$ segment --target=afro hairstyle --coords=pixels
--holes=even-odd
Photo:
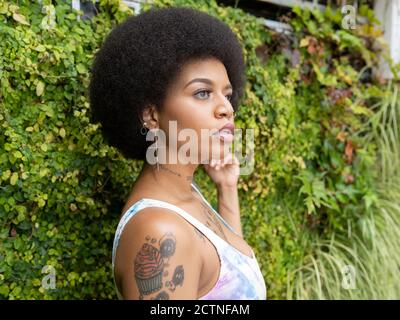
[[[146,151],[152,141],[146,141],[146,135],[141,134],[142,124],[142,112],[147,106],[153,105],[161,109],[169,87],[177,78],[186,63],[197,59],[216,58],[224,65],[233,88],[231,103],[235,111],[243,95],[243,89],[245,82],[245,67],[241,46],[236,36],[228,26],[218,19],[200,11],[186,7],[169,7],[165,8],[154,8],[128,18],[111,31],[96,54],[92,65],[89,89],[89,96],[92,122],[101,124],[100,128],[106,143],[117,148],[127,159],[145,159]]]

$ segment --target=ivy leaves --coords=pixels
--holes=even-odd
[[[98,194],[110,176],[110,168],[104,161],[97,162],[96,157],[110,157],[118,170],[111,169],[115,174],[114,182],[119,181],[123,184],[130,169],[118,162],[115,151],[104,145],[97,127],[89,123],[86,89],[89,77],[89,68],[95,51],[112,26],[129,14],[129,10],[120,11],[116,1],[103,1],[98,14],[90,21],[77,20],[80,13],[72,10],[70,1],[53,2],[44,0],[40,2],[19,1],[18,5],[7,2],[0,2],[0,133],[0,297],[15,299],[41,299],[101,296],[106,299],[113,297],[113,288],[109,276],[109,243],[115,228],[115,220],[109,213],[110,200]],[[45,290],[41,288],[42,268],[46,265],[52,265],[57,271],[57,290]],[[100,293],[93,289],[99,285],[103,288]],[[84,280],[86,284],[84,288],[80,285]]]

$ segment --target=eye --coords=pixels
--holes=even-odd
[[[199,96],[199,94],[206,93],[208,94],[212,92],[209,90],[202,90],[197,92],[196,91],[195,96]],[[226,98],[229,100],[227,101],[231,101],[232,97],[232,94],[228,94],[230,95],[226,95]],[[207,97],[203,95],[202,95],[205,99]]]
[[[208,93],[208,94],[212,91],[208,90],[202,90],[197,92],[196,91],[195,96],[201,97],[198,95],[201,93]]]

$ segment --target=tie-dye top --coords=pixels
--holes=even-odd
[[[157,207],[166,208],[174,211],[190,223],[207,237],[215,247],[220,259],[220,268],[219,277],[213,288],[206,294],[198,298],[200,300],[266,300],[266,286],[260,269],[253,251],[251,258],[231,245],[202,223],[184,210],[174,205],[164,201],[146,198],[142,198],[131,206],[123,215],[119,223],[115,234],[112,255],[112,266],[114,283],[118,298],[123,299],[116,285],[114,272],[115,256],[121,234],[124,227],[129,220],[138,212],[142,209],[149,207]],[[203,196],[195,184],[192,182],[192,187],[196,190],[203,200],[215,213],[216,215],[232,232],[237,233],[212,207]]]

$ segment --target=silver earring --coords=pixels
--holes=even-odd
[[[156,151],[156,155],[157,163],[156,161],[157,167],[157,171],[159,171],[159,163],[158,152],[159,154],[158,145],[158,137],[156,133],[155,137],[156,141],[156,149],[155,153]]]
[[[146,122],[144,122],[142,126],[141,131],[140,131],[142,135],[146,135],[147,131]]]

